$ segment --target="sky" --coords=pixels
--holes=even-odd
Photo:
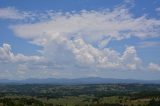
[[[73,78],[96,77],[108,78],[131,79],[154,80],[160,80],[160,0],[24,0],[26,1],[18,0],[0,0],[0,79],[16,79],[18,80],[22,79],[37,78],[41,79],[50,78]]]

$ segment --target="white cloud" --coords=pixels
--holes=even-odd
[[[125,3],[134,3],[136,1],[134,0],[124,0]]]
[[[33,61],[31,62],[41,61],[42,59],[42,57],[36,56],[26,56],[22,54],[20,54],[20,53],[15,55],[15,54],[11,52],[11,46],[8,44],[3,44],[2,48],[1,46],[0,49],[0,62],[22,62]]]
[[[150,63],[148,67],[150,69],[148,70],[155,71],[160,71],[160,65],[154,63]]]
[[[111,11],[82,11],[79,13],[71,13],[59,15],[54,15],[54,17],[50,20],[45,22],[41,22],[33,24],[16,25],[11,27],[17,36],[28,39],[35,43],[36,44],[40,45],[44,44],[48,42],[48,39],[55,39],[60,36],[61,37],[65,37],[69,39],[75,37],[80,37],[84,39],[87,43],[92,43],[99,42],[102,47],[109,42],[108,39],[115,39],[117,40],[129,38],[133,36],[140,38],[153,37],[158,37],[160,32],[160,21],[155,19],[149,19],[143,16],[142,17],[138,17],[136,18],[125,9],[123,8],[116,8],[115,10]]]
[[[24,19],[31,16],[30,15],[30,14],[26,12],[23,12],[19,11],[12,7],[9,7],[5,8],[0,8],[0,18],[3,19],[19,19],[20,20]]]
[[[160,7],[159,7],[155,9],[157,12],[160,12]]]
[[[45,56],[43,57],[47,58],[47,60],[55,64],[59,64],[63,66],[65,65],[73,67],[74,66],[84,67],[89,68],[96,68],[94,69],[101,68],[115,69],[130,70],[135,70],[140,68],[141,62],[140,58],[137,56],[135,48],[131,46],[132,47],[127,47],[123,54],[121,54],[114,50],[107,48],[101,49],[94,47],[90,44],[86,43],[83,39],[79,38],[74,39],[72,40],[68,40],[63,38],[59,38],[59,39],[49,43],[45,48],[43,52]]]
[[[135,3],[136,0],[124,0],[122,4],[120,5],[122,6],[131,8],[134,7]]]
[[[156,8],[155,10],[159,16],[160,14],[160,7]]]
[[[17,67],[17,71],[19,75],[20,73],[21,78],[23,76],[24,78],[23,74],[24,76],[27,72],[28,70],[29,72],[28,66],[25,64],[19,64]]]
[[[160,29],[160,20],[156,19],[148,18],[144,16],[136,17],[132,14],[126,9],[122,7],[118,7],[114,10],[96,11],[86,11],[84,10],[78,13],[60,13],[50,12],[46,15],[52,18],[35,23],[15,25],[10,27],[12,29],[16,36],[23,38],[34,44],[42,47],[41,54],[43,56],[34,55],[36,56],[26,56],[22,54],[15,54],[11,52],[11,46],[7,44],[3,44],[0,48],[0,62],[10,62],[14,63],[18,62],[25,63],[25,64],[16,65],[15,71],[17,69],[16,73],[19,73],[19,75],[23,75],[23,78],[27,76],[36,77],[58,76],[64,76],[65,70],[68,76],[72,76],[72,73],[76,73],[74,71],[78,70],[78,73],[86,74],[87,72],[101,70],[141,70],[145,67],[143,65],[143,61],[138,57],[136,49],[134,46],[127,46],[125,50],[121,53],[108,47],[108,43],[110,43],[113,39],[114,41],[136,37],[140,39],[145,38],[159,37]],[[153,63],[148,66],[148,69],[158,67]],[[152,44],[144,43],[142,44],[147,45],[154,45]],[[58,72],[62,70],[64,72]],[[85,70],[86,72],[82,71]]]
[[[26,24],[11,26],[11,28],[15,33],[19,37],[26,39],[35,44],[43,47],[42,54],[47,61],[57,66],[64,67],[71,67],[71,69],[76,66],[85,67],[90,67],[115,69],[132,70],[136,70],[142,68],[142,61],[137,55],[135,48],[132,46],[127,47],[125,51],[121,54],[114,50],[107,48],[108,43],[113,40],[128,39],[132,37],[143,38],[158,37],[160,32],[160,20],[154,19],[149,19],[144,16],[140,17],[134,17],[126,8],[118,7],[112,11],[111,10],[105,11],[86,11],[84,10],[78,13],[55,13],[51,19],[49,20],[32,24]],[[96,44],[98,46],[93,46]],[[51,14],[53,13],[48,13]]]
[[[122,58],[124,67],[128,67],[128,68],[133,70],[140,69],[141,69],[142,65],[141,63],[142,61],[141,60],[137,55],[135,48],[132,46],[131,47],[127,47],[123,54]]]

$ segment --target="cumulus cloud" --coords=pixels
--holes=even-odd
[[[48,61],[54,64],[62,66],[68,65],[69,66],[77,66],[75,65],[86,67],[106,68],[115,69],[135,70],[140,68],[142,64],[142,61],[137,55],[135,47],[131,46],[127,47],[125,51],[121,54],[114,50],[108,48],[107,46],[109,42],[113,40],[117,40],[128,39],[132,37],[136,37],[140,39],[143,38],[158,37],[160,32],[160,21],[156,19],[149,19],[144,16],[138,17],[134,17],[126,8],[122,7],[118,7],[113,10],[95,11],[88,11],[84,10],[78,13],[55,13],[51,19],[49,20],[32,24],[27,24],[15,25],[10,27],[14,32],[17,36],[28,40],[32,43],[39,45],[43,47],[42,53],[46,59]]]
[[[35,61],[40,61],[42,58],[38,56],[26,56],[22,54],[18,53],[20,54],[15,54],[11,52],[11,46],[8,44],[4,43],[2,46],[1,48],[0,46],[0,62],[20,62]]]
[[[121,54],[117,52],[114,50],[107,48],[103,49],[103,50],[96,48],[89,44],[87,44],[81,39],[78,39],[74,40],[72,45],[71,48],[73,53],[75,57],[75,59],[82,64],[89,66],[100,68],[118,69],[127,70],[133,70],[141,68],[139,66],[141,61],[139,57],[137,57],[136,51],[134,47],[127,47],[123,54]]]
[[[83,39],[79,38],[74,39],[70,40],[62,38],[57,39],[59,40],[55,40],[47,44],[44,48],[43,52],[44,56],[46,59],[47,60],[53,64],[57,64],[64,67],[65,66],[75,67],[75,66],[88,68],[88,69],[92,68],[97,69],[103,68],[102,69],[106,68],[111,69],[133,70],[140,69],[141,61],[139,57],[137,55],[135,48],[132,46],[127,47],[123,54],[121,54],[114,50],[107,48],[101,49],[97,48],[90,44],[86,43]]]
[[[144,69],[143,62],[137,54],[136,48],[133,46],[127,46],[123,52],[121,53],[107,46],[112,41],[119,41],[123,39],[129,39],[133,37],[140,39],[150,38],[155,37],[159,37],[160,29],[160,20],[156,19],[148,18],[144,16],[139,17],[135,17],[129,10],[123,7],[117,7],[113,10],[95,11],[89,11],[83,10],[77,13],[68,13],[54,12],[50,11],[46,16],[50,16],[52,18],[35,23],[24,24],[14,25],[10,26],[16,36],[20,37],[29,41],[29,42],[42,47],[41,52],[41,56],[37,55],[33,56],[26,56],[22,54],[14,54],[11,50],[11,46],[8,44],[4,44],[0,49],[0,62],[10,62],[14,63],[19,62],[24,62],[25,64],[16,65],[17,73],[25,76],[28,72],[33,74],[28,74],[28,76],[37,77],[41,77],[41,75],[48,76],[63,76],[61,71],[66,71],[68,75],[76,72],[73,71],[78,70],[78,73],[84,73],[97,70],[140,70]],[[148,65],[148,69],[156,69],[160,67],[153,63]],[[150,43],[143,43],[143,45],[154,45],[156,44]],[[39,70],[37,75],[37,71],[32,70]],[[85,70],[86,72],[82,71]],[[128,2],[128,0],[125,1]]]
[[[154,63],[150,63],[149,66],[148,66],[151,71],[160,71],[160,65]]]

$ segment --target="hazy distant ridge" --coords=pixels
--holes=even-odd
[[[25,84],[101,84],[116,83],[135,83],[150,84],[160,84],[160,80],[142,80],[126,79],[119,79],[107,78],[91,77],[87,77],[89,78],[85,78],[69,79],[65,78],[59,79],[54,78],[40,79],[33,79],[17,80],[12,80],[2,79],[1,78],[0,83],[18,83],[22,84],[20,83]]]

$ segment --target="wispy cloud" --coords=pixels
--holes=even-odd
[[[160,15],[160,7],[156,8],[155,10],[157,13],[157,15]]]
[[[160,7],[159,7],[155,9],[157,12],[160,12]]]
[[[159,47],[160,46],[160,42],[152,41],[143,41],[142,43],[141,41],[138,45],[138,47],[142,48],[155,47]]]
[[[29,13],[25,12],[22,12],[18,10],[13,7],[9,7],[5,8],[0,8],[0,18],[3,19],[13,19],[20,20],[25,19],[25,18],[30,16]]]
[[[117,40],[126,39],[130,38],[134,36],[140,38],[154,37],[158,37],[160,32],[160,20],[153,19],[149,19],[144,16],[136,18],[126,9],[124,8],[117,8],[112,11],[82,11],[79,13],[67,13],[55,14],[52,19],[44,22],[40,22],[33,24],[25,24],[13,26],[11,27],[16,34],[18,36],[24,38],[30,39],[35,43],[40,45],[45,43],[48,39],[49,38],[55,39],[60,36],[66,37],[68,38],[79,37],[84,38],[86,42],[90,43],[102,41],[109,38],[110,39],[115,39]]]

